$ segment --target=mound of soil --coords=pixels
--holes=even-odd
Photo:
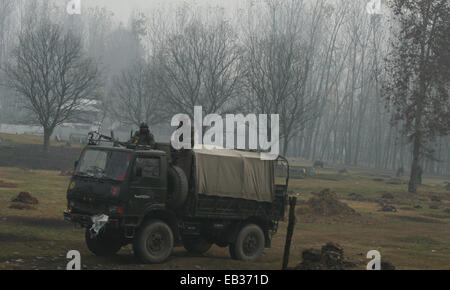
[[[394,199],[394,198],[393,194],[389,193],[386,193],[382,194],[381,198],[386,199]]]
[[[438,196],[434,195],[430,197],[430,199],[431,201],[440,203],[441,202],[441,198]]]
[[[5,188],[15,188],[19,185],[12,183],[5,182],[2,180],[0,180],[0,187]]]
[[[15,202],[13,203],[8,207],[12,209],[25,210],[33,210],[37,209],[29,204],[22,203],[18,202]]]
[[[381,270],[394,270],[396,269],[394,265],[391,263],[387,261],[381,261]]]
[[[27,204],[38,204],[38,200],[36,198],[32,197],[30,193],[28,192],[20,192],[18,196],[11,200],[11,202]]]
[[[356,201],[365,201],[366,199],[362,194],[356,193],[352,193],[348,194],[348,199]]]
[[[380,210],[380,211],[385,212],[397,212],[397,210],[394,206],[385,204],[383,204]]]
[[[338,244],[330,242],[322,247],[320,251],[316,249],[307,249],[302,252],[302,261],[294,268],[297,270],[342,270],[356,267],[357,266],[353,263],[345,260],[343,248]]]
[[[330,189],[325,189],[319,193],[308,200],[304,205],[299,207],[298,213],[301,215],[329,216],[351,216],[356,214],[356,211],[345,203],[338,201],[336,193],[330,191]]]

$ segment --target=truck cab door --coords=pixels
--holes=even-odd
[[[163,172],[165,172],[167,164],[166,157],[164,156],[137,156],[133,166],[130,184],[130,213],[141,215],[148,208],[153,206],[160,207],[164,206],[167,189],[167,180],[164,176]]]

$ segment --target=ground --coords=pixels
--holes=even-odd
[[[330,217],[298,216],[291,248],[290,267],[295,266],[300,260],[302,250],[309,248],[318,248],[330,241],[340,244],[344,250],[345,257],[357,265],[356,269],[364,269],[368,261],[366,255],[369,250],[379,250],[383,260],[389,261],[398,269],[450,269],[450,213],[445,210],[450,208],[450,191],[445,189],[446,178],[427,177],[416,195],[407,194],[406,178],[391,178],[392,173],[353,169],[343,174],[338,174],[338,169],[329,168],[318,171],[315,177],[300,179],[290,179],[290,193],[299,197],[299,204],[325,188],[329,188],[337,193],[340,200],[356,210],[359,215],[347,217]],[[176,248],[172,256],[166,263],[158,265],[141,265],[134,257],[130,246],[123,248],[116,257],[103,258],[97,257],[90,253],[84,243],[84,233],[82,229],[77,229],[63,221],[62,213],[66,206],[65,193],[70,177],[60,175],[60,170],[49,171],[0,166],[0,269],[65,269],[67,263],[66,254],[69,250],[80,250],[83,268],[88,269],[280,269],[286,231],[286,223],[281,221],[278,233],[273,238],[272,248],[266,249],[260,261],[255,263],[247,263],[231,260],[228,253],[228,249],[215,246],[203,256],[192,256],[182,248]],[[10,200],[22,191],[28,191],[40,201],[35,210],[22,210],[10,209]],[[396,206],[397,212],[381,212],[380,201]],[[348,196],[353,192],[361,195],[354,201]],[[391,193],[394,199],[384,199],[381,196],[386,193]],[[430,206],[438,206],[432,210]]]

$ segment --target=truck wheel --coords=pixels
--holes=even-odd
[[[200,236],[193,236],[195,237],[190,236],[186,236],[184,237],[183,238],[183,243],[184,247],[188,252],[196,254],[202,254],[206,253],[211,247],[213,243],[209,242],[202,237]]]
[[[89,250],[93,253],[98,256],[110,256],[115,254],[121,249],[122,245],[122,240],[119,232],[111,231],[101,232],[96,236],[91,238],[90,229],[87,228],[85,232],[85,238],[86,244]]]
[[[176,166],[172,165],[168,167],[168,191],[167,204],[169,208],[176,209],[180,208],[186,200],[188,193],[188,181],[186,176],[183,170]]]
[[[262,230],[258,225],[254,224],[247,224],[241,229],[236,238],[235,242],[230,245],[230,254],[231,258],[239,260],[253,262],[259,259],[261,255],[264,248],[265,243],[265,239],[264,234]]]
[[[171,229],[165,222],[158,220],[151,220],[141,226],[133,242],[133,250],[135,255],[144,263],[162,263],[168,258],[172,251],[174,242],[173,234]]]

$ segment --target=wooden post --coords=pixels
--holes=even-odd
[[[285,246],[283,260],[282,270],[283,270],[287,269],[289,258],[290,248],[292,236],[294,231],[295,219],[295,208],[297,200],[297,198],[295,197],[289,197],[289,216],[288,225],[287,229]]]

